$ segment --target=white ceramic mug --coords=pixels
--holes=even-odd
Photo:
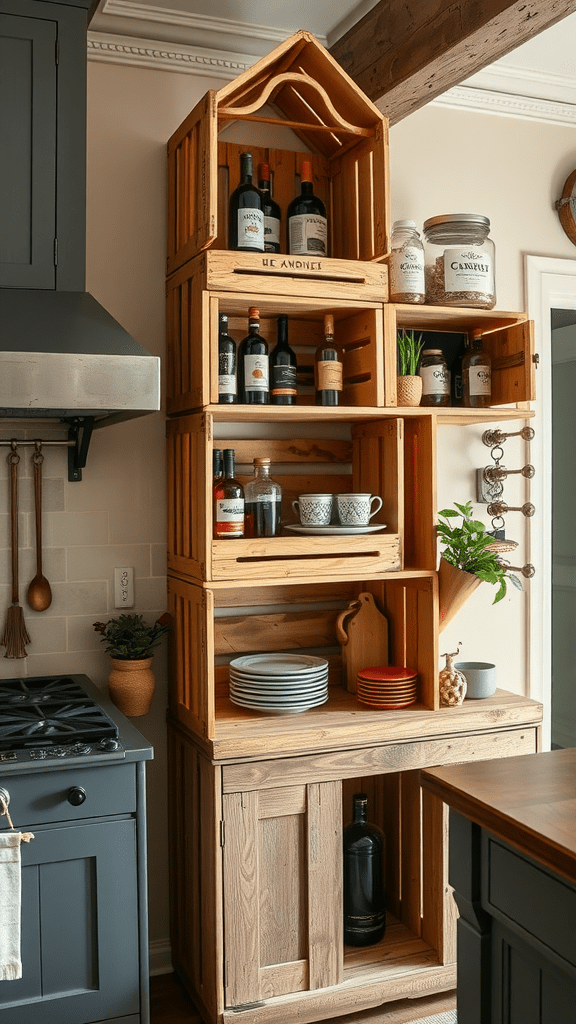
[[[336,494],[338,517],[342,526],[356,526],[360,527],[369,525],[370,519],[382,508],[382,500],[380,496],[367,493]]]
[[[292,508],[299,517],[302,525],[307,526],[320,526],[329,525],[331,521],[333,500],[333,494],[319,494],[306,494],[300,495],[298,499],[292,502]]]

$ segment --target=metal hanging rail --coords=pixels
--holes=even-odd
[[[16,438],[6,439],[0,439],[0,446],[12,448],[42,446],[40,447],[63,446],[68,448],[68,482],[75,482],[82,479],[82,470],[86,464],[86,459],[94,425],[94,417],[87,416],[68,421],[68,439],[62,440],[21,439]]]

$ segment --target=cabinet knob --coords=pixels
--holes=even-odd
[[[80,806],[86,799],[86,794],[85,790],[81,787],[73,787],[68,791],[67,798],[69,803],[73,806]]]

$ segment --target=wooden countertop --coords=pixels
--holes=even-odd
[[[507,758],[428,769],[422,772],[422,785],[440,798],[455,810],[549,868],[576,883],[576,747]]]

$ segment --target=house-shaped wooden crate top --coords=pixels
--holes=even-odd
[[[388,121],[310,33],[299,31],[218,92],[209,90],[168,142],[169,178],[169,233],[168,274],[206,248],[227,249],[228,200],[239,179],[239,153],[251,151],[255,173],[258,161],[270,164],[273,194],[285,217],[288,204],[300,190],[299,173],[303,157],[311,159],[315,192],[326,204],[329,222],[329,256],[336,259],[369,261],[381,259],[386,253],[389,230],[388,145]],[[271,139],[279,128],[289,129],[302,145],[300,151],[251,144],[256,130],[254,122],[258,122],[258,138],[262,138],[262,126],[270,126]],[[240,122],[245,122],[241,145],[225,141],[220,135],[234,122],[237,137]],[[280,246],[285,253],[285,238]]]

